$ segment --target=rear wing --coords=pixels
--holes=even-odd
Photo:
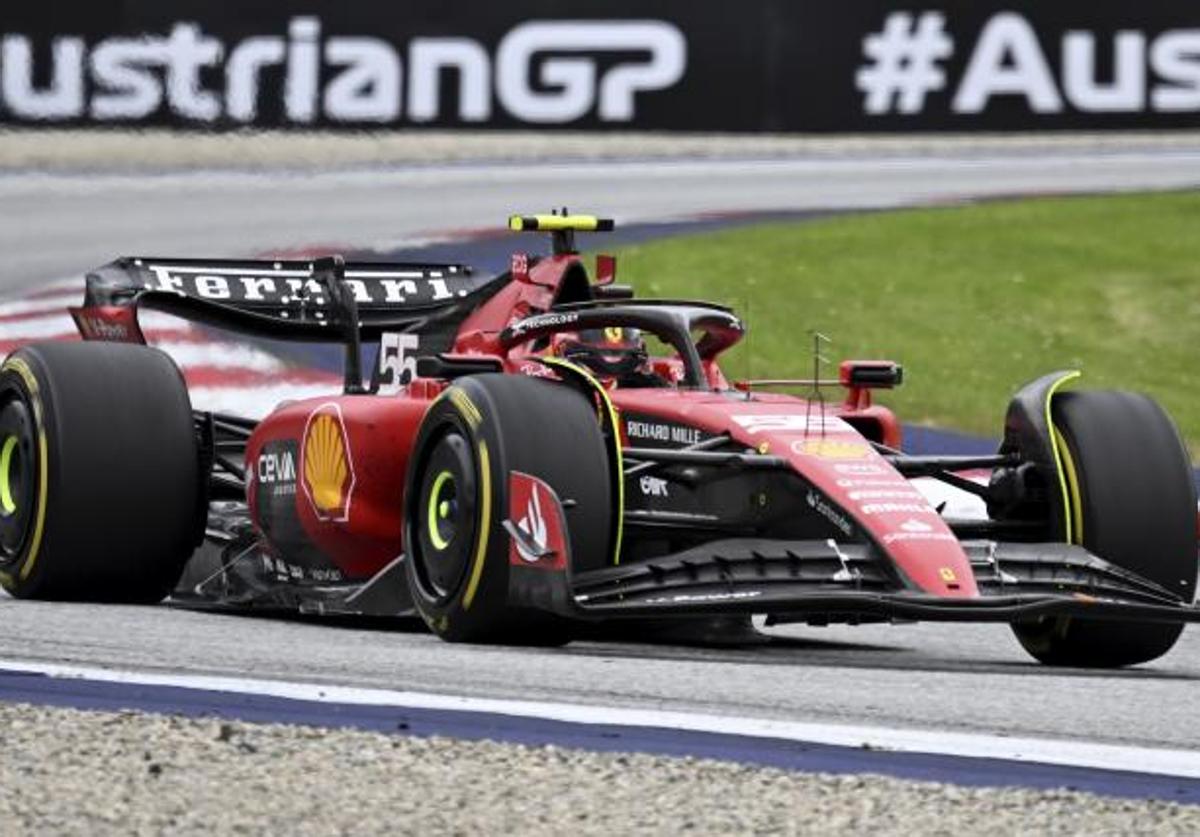
[[[254,261],[128,257],[121,258],[87,273],[84,305],[70,310],[84,339],[145,342],[137,322],[137,309],[149,308],[200,323],[276,339],[315,342],[341,342],[345,336],[338,322],[337,299],[331,295],[330,283],[318,274],[316,261]],[[377,339],[383,332],[418,332],[431,335],[433,345],[451,340],[459,322],[509,279],[506,275],[479,278],[467,265],[449,264],[345,262],[343,276],[338,278],[356,302],[358,332],[363,339]]]

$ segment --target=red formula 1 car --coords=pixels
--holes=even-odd
[[[894,414],[871,401],[872,390],[900,384],[901,369],[889,361],[846,361],[836,381],[727,382],[717,359],[744,335],[744,323],[729,309],[700,301],[637,300],[629,288],[614,284],[615,262],[601,255],[593,280],[573,245],[575,231],[611,229],[611,222],[566,214],[511,219],[513,229],[552,232],[552,256],[515,255],[509,272],[483,277],[460,265],[210,261],[123,258],[88,274],[84,304],[73,312],[85,343],[33,345],[9,355],[0,374],[0,583],[16,597],[151,602],[167,597],[198,604],[296,609],[309,613],[419,614],[439,637],[459,641],[564,642],[579,623],[765,614],[769,624],[924,620],[1009,622],[1031,655],[1050,664],[1113,666],[1149,661],[1169,651],[1187,621],[1197,621],[1196,496],[1187,452],[1168,416],[1146,397],[1120,392],[1060,391],[1073,374],[1051,374],[1022,389],[1009,403],[999,452],[983,457],[905,456]],[[340,343],[346,348],[344,392],[281,404],[262,422],[192,409],[183,379],[170,357],[143,344],[136,313],[147,308],[267,338]],[[951,520],[912,486],[917,477],[934,478],[986,500],[987,516]],[[370,377],[362,378],[363,343],[377,344]],[[768,391],[797,385],[810,391],[805,398]],[[985,485],[961,475],[982,469],[992,475]],[[829,386],[844,389],[844,399],[825,402]]]

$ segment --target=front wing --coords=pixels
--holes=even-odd
[[[577,618],[592,619],[726,613],[768,614],[769,623],[804,622],[817,624],[900,620],[1010,622],[1046,616],[1069,616],[1122,621],[1200,622],[1200,610],[1162,587],[1073,545],[963,541],[981,596],[968,598],[937,597],[909,588],[894,568],[869,545],[843,545],[833,541],[785,541],[729,538],[659,559],[594,571],[574,577],[568,591],[559,591],[543,604]],[[523,598],[542,598],[528,588]]]

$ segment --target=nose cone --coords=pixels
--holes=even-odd
[[[808,505],[827,516],[838,515],[853,527],[852,536],[862,534],[889,557],[904,579],[925,593],[956,598],[978,596],[971,565],[959,541],[930,503],[858,432],[838,416],[812,408],[805,413],[804,405],[745,404],[746,412],[731,415],[731,434],[749,447],[787,459],[813,489],[806,494]]]

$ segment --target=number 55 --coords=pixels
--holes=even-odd
[[[419,335],[403,333],[385,333],[381,335],[379,361],[379,393],[384,394],[393,394],[409,383],[416,374],[416,351],[419,347]]]

